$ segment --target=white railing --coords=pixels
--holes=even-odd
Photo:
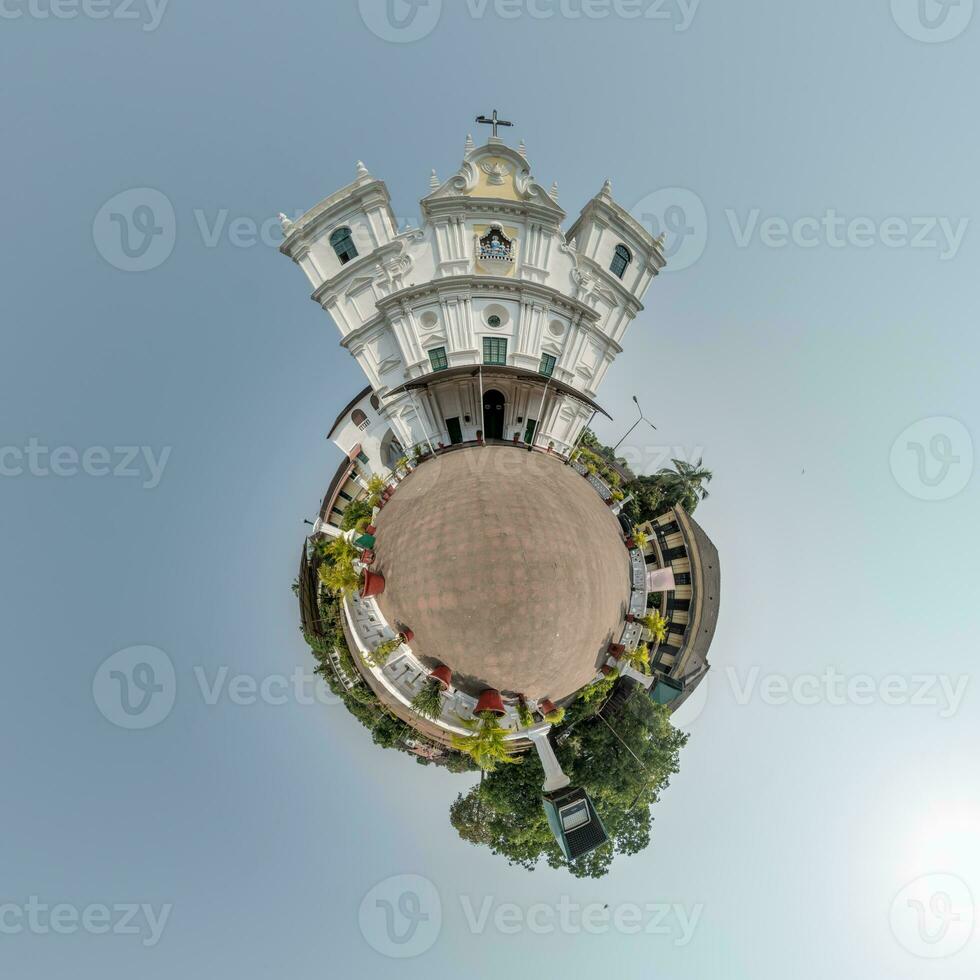
[[[388,693],[410,710],[412,701],[429,678],[429,670],[417,659],[409,646],[403,643],[391,656],[383,667],[372,666],[363,657],[380,644],[395,638],[398,634],[389,626],[375,599],[354,594],[344,599],[344,612],[361,659],[361,669],[370,672]],[[435,719],[426,719],[451,734],[466,735],[472,733],[460,719],[471,719],[478,700],[458,689],[452,688],[443,694],[441,715]],[[504,740],[529,738],[531,732],[541,728],[541,722],[525,728],[521,725],[515,706],[505,704],[506,714],[498,722],[508,733]],[[527,705],[533,710],[535,706],[533,701]]]

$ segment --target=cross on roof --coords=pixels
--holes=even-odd
[[[476,116],[476,123],[490,125],[493,127],[493,136],[495,139],[498,135],[497,130],[499,126],[504,126],[509,127],[515,124],[509,121],[499,119],[497,110],[494,109],[491,118],[484,115]]]

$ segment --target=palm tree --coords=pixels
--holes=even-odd
[[[319,566],[317,573],[320,580],[330,593],[337,596],[347,596],[358,590],[361,578],[351,562],[338,561],[334,563],[326,563]]]
[[[482,771],[493,772],[499,764],[518,764],[521,759],[508,753],[504,740],[507,731],[500,726],[494,712],[487,711],[480,714],[479,718],[461,719],[464,726],[471,730],[473,734],[463,736],[457,735],[452,736],[452,747],[469,755]]]
[[[643,624],[657,642],[660,643],[666,639],[668,630],[669,622],[667,618],[657,613],[651,613],[642,620]]]
[[[650,669],[649,648],[643,644],[633,649],[627,651],[624,655],[623,659],[632,667],[642,673],[647,674]]]
[[[665,505],[670,506],[682,506],[689,514],[693,514],[699,502],[709,496],[709,492],[703,485],[712,479],[713,473],[702,466],[703,461],[700,457],[695,464],[684,460],[671,459],[674,469],[665,468],[658,471],[659,480],[666,493]]]
[[[411,703],[411,708],[421,716],[434,720],[440,716],[442,709],[442,684],[437,680],[427,680],[414,697]]]

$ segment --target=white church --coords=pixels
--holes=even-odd
[[[497,136],[497,127],[510,125],[493,116],[493,136],[480,148],[468,137],[460,170],[443,183],[432,173],[430,194],[421,200],[422,228],[399,231],[387,187],[359,162],[354,180],[293,221],[281,215],[284,237],[280,251],[299,265],[311,283],[313,299],[334,319],[344,345],[358,362],[369,383],[341,412],[328,436],[348,455],[324,501],[323,521],[336,526],[357,482],[370,473],[385,474],[397,459],[417,449],[426,452],[464,442],[506,440],[567,455],[595,412],[604,412],[595,399],[606,372],[623,348],[624,337],[648,287],[665,263],[662,240],[655,240],[613,197],[608,179],[566,231],[566,213],[557,202],[557,184],[549,192],[533,178],[523,143],[515,150]]]

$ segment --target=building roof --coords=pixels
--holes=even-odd
[[[717,625],[720,602],[720,563],[717,549],[700,526],[683,508],[678,506],[674,508],[674,513],[684,537],[692,569],[697,578],[699,588],[683,655],[684,672],[680,679],[688,683],[697,675],[703,675],[709,667],[707,656]]]
[[[462,377],[475,377],[482,370],[484,378],[497,377],[507,377],[525,380],[530,380],[543,385],[547,383],[551,389],[575,399],[612,420],[612,416],[603,408],[579,390],[553,377],[548,377],[537,372],[509,365],[475,365],[469,364],[432,372],[408,382],[388,392],[389,398],[404,391],[414,390]]]
[[[327,435],[327,438],[332,438],[335,432],[357,405],[362,400],[373,391],[371,384],[367,386],[358,393],[339,413]]]
[[[587,481],[554,457],[509,446],[470,447],[428,459],[407,478],[377,517],[376,569],[386,577],[386,590],[377,600],[389,625],[413,629],[412,651],[430,667],[443,662],[454,671],[453,684],[476,696],[486,687],[534,698],[564,699],[593,679],[612,639],[621,630],[630,597],[630,565],[618,523]]]

